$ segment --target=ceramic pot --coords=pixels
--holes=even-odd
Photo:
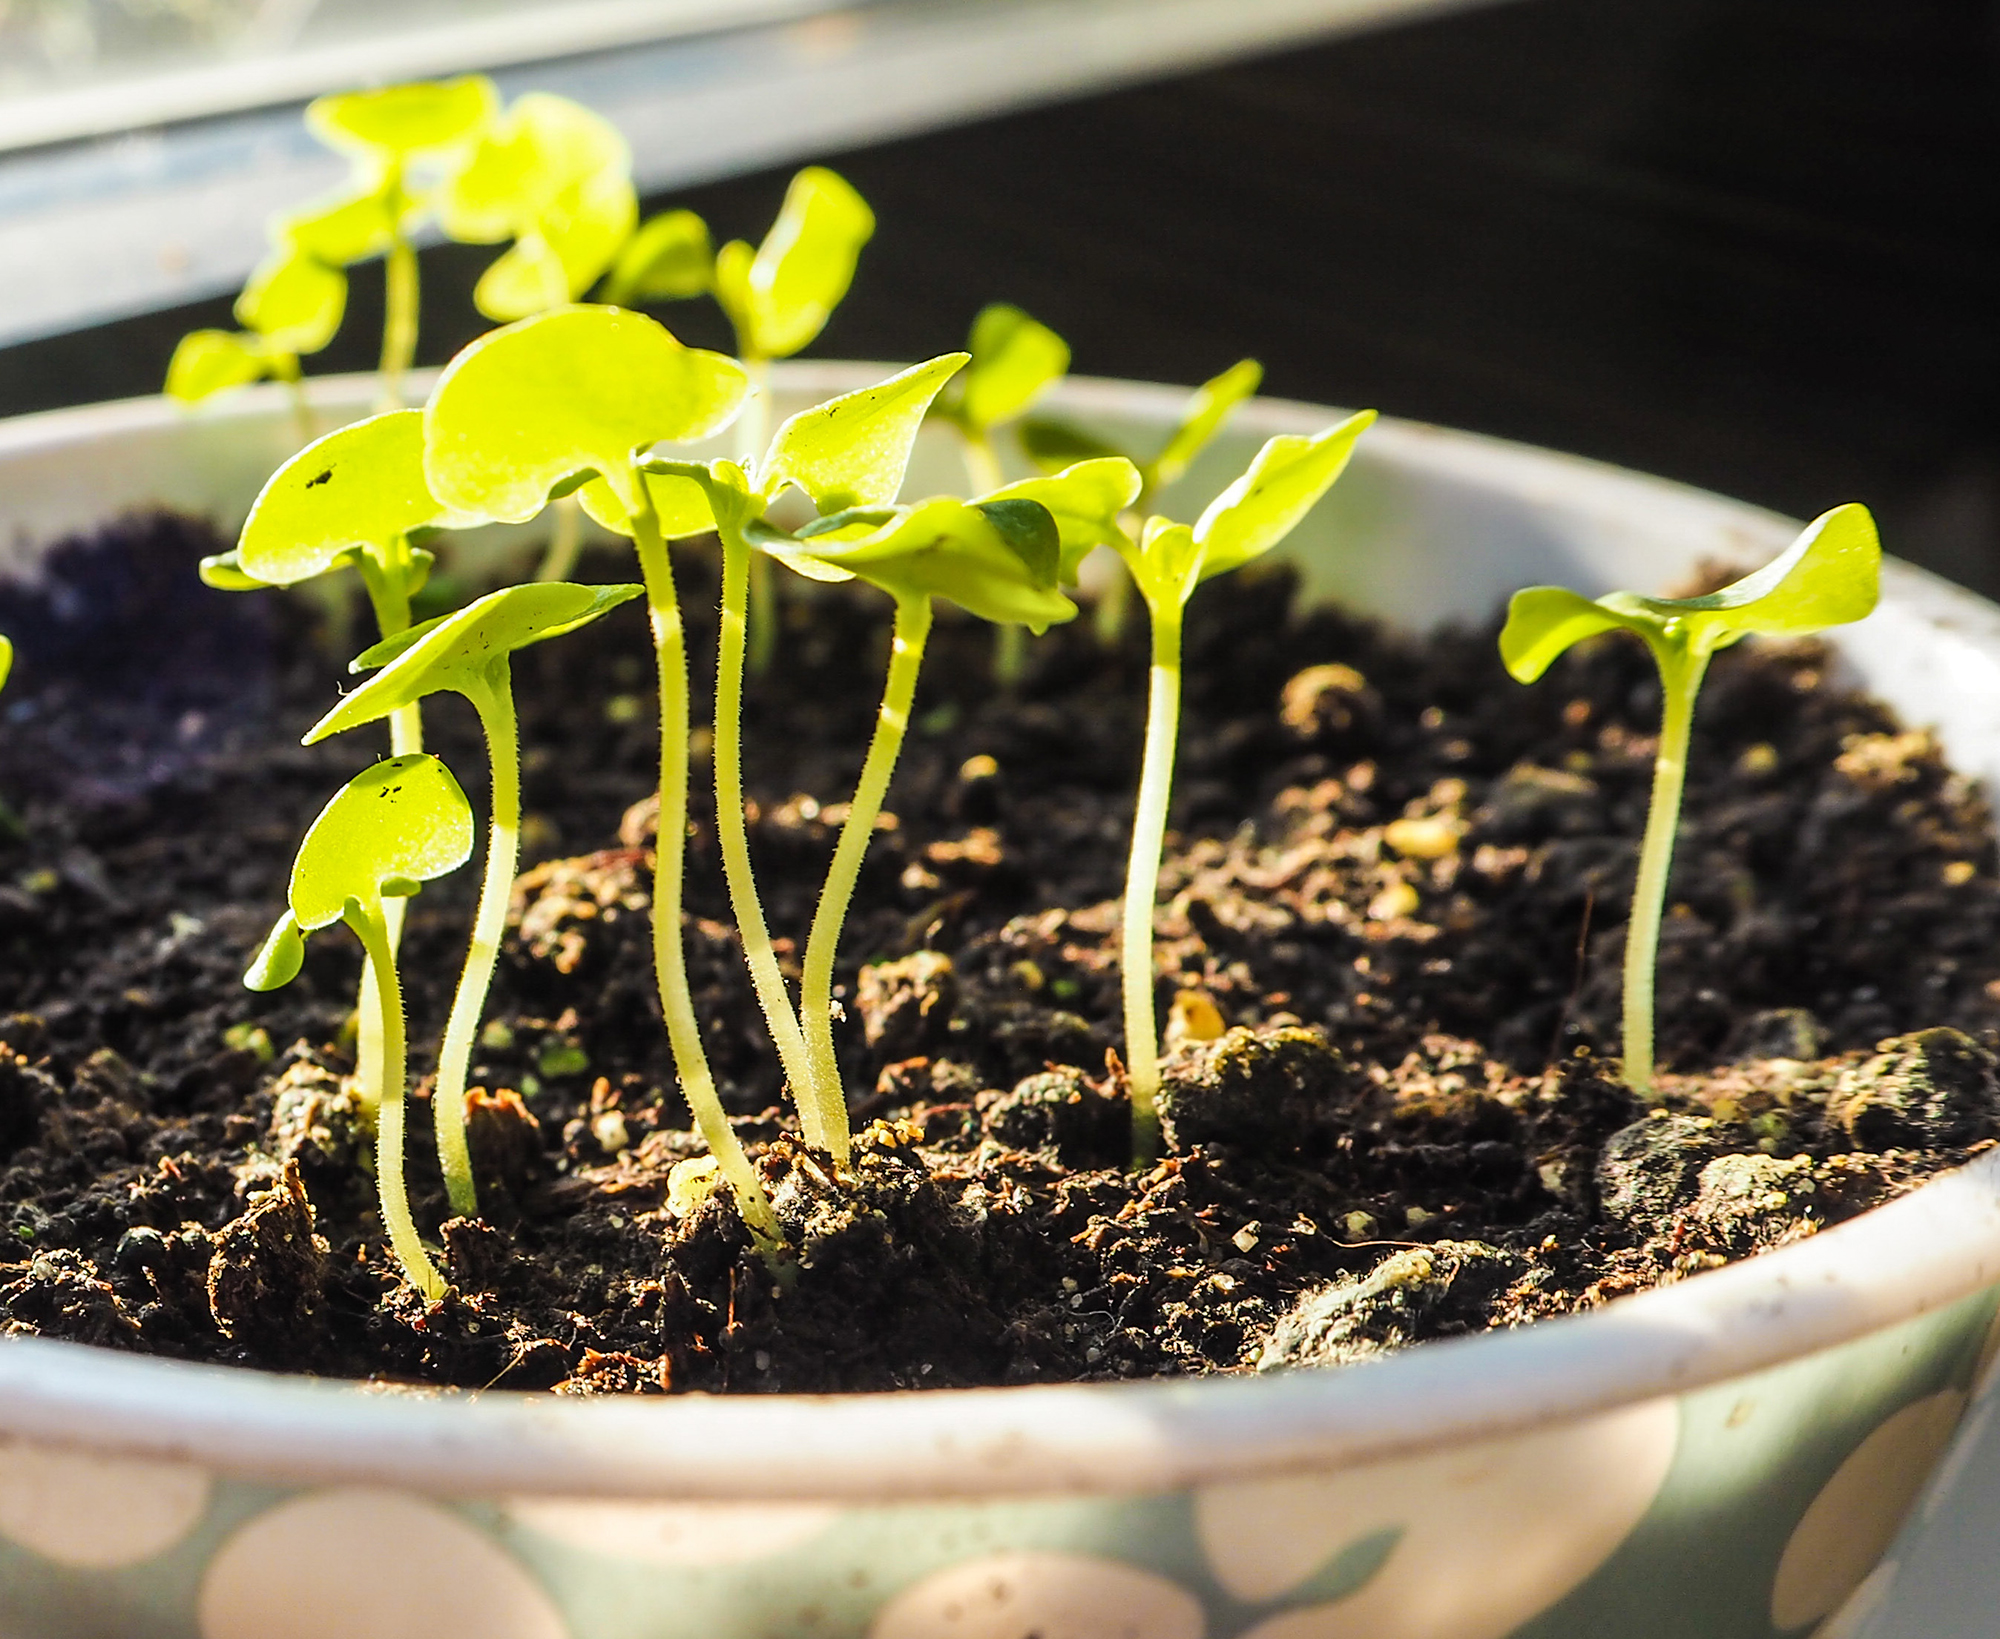
[[[162,1636],[186,1639],[864,1639],[1769,1639],[1849,1629],[1884,1585],[1876,1564],[1989,1376],[2000,1284],[2000,1158],[1990,1158],[1846,1225],[1748,1262],[1570,1319],[1440,1344],[1348,1369],[1160,1383],[852,1396],[582,1401],[497,1393],[410,1394],[153,1360],[35,1339],[0,1339],[0,1637]],[[1292,542],[1311,590],[1411,624],[1485,615],[1522,583],[1664,588],[1705,558],[1758,563],[1785,545],[1796,526],[1733,502],[1563,456],[1423,426],[1384,422],[1365,438],[1349,474]],[[256,388],[197,418],[154,399],[34,417],[0,428],[0,482],[17,570],[41,543],[122,507],[161,502],[235,517],[290,444],[291,418],[277,393]],[[1888,564],[1880,612],[1832,638],[1853,673],[1912,721],[1935,726],[1961,770],[2000,775],[2000,611],[1907,566]],[[1158,441],[1184,396],[1177,389],[1074,380],[1056,407],[1124,443]],[[1270,432],[1317,430],[1336,412],[1266,400],[1247,407],[1186,483],[1212,492]],[[866,366],[807,363],[777,372],[780,412],[878,376]],[[920,451],[913,491],[955,481],[954,453],[944,444]],[[315,394],[332,415],[363,413],[368,384],[330,379]]]

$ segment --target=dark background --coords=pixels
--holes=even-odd
[[[1851,498],[1876,507],[1889,548],[1979,589],[2000,594],[2000,450],[1996,450],[1996,164],[2000,159],[2000,8],[1984,0],[1524,0],[828,158],[870,197],[882,222],[852,296],[813,350],[823,355],[908,359],[956,346],[973,312],[988,299],[1015,300],[1071,338],[1078,372],[1193,382],[1248,352],[1266,361],[1268,391],[1480,429],[1653,470],[1804,516]],[[221,300],[0,352],[0,414],[154,390],[180,331],[229,321]],[[426,254],[425,360],[439,362],[477,330],[469,284],[494,251],[450,246]],[[774,171],[679,193],[724,236],[760,237],[787,174]],[[370,367],[378,282],[363,275],[344,335],[314,369]],[[712,307],[690,303],[665,314],[687,341],[727,344]]]

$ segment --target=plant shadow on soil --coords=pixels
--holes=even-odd
[[[369,1134],[344,1083],[358,954],[337,929],[316,939],[301,980],[267,997],[243,991],[239,974],[279,907],[295,843],[332,790],[383,748],[357,734],[300,749],[339,676],[304,600],[208,592],[192,566],[220,544],[197,522],[148,515],[59,548],[40,584],[0,588],[0,623],[21,651],[0,715],[0,791],[18,819],[0,857],[0,1328],[168,1356],[411,1383],[595,1392],[804,1391],[1084,1380],[1347,1361],[1419,1341],[1581,1309],[1815,1232],[1980,1151],[2000,1133],[2000,884],[1987,805],[1921,734],[1834,682],[1817,643],[1744,645],[1717,658],[1701,704],[1658,983],[1665,1106],[1644,1112],[1612,1076],[1624,917],[1649,782],[1659,689],[1638,644],[1599,639],[1523,690],[1500,671],[1490,628],[1409,639],[1331,610],[1298,611],[1282,567],[1216,581],[1190,611],[1185,722],[1159,920],[1168,1156],[1143,1177],[1121,1170],[1130,1128],[1117,1065],[1116,914],[1144,706],[1144,631],[1106,652],[1082,623],[1037,641],[1015,695],[990,686],[991,630],[944,620],[843,946],[844,1068],[861,1135],[850,1180],[798,1143],[730,926],[697,762],[686,939],[710,1057],[801,1258],[794,1281],[774,1289],[725,1198],[670,1202],[668,1172],[700,1149],[674,1085],[648,961],[653,675],[640,611],[519,657],[529,858],[468,1095],[483,1217],[449,1222],[421,1107],[410,1157],[417,1218],[441,1244],[454,1291],[429,1310],[395,1276],[374,1210]],[[753,848],[774,930],[802,934],[873,717],[888,631],[881,599],[791,583],[781,662],[749,691],[745,737]],[[404,948],[418,1073],[441,1026],[470,920],[471,872],[416,899]],[[713,561],[697,546],[676,554],[698,688],[713,659]],[[485,756],[457,701],[430,710],[430,739],[481,801]],[[627,578],[608,554],[586,578]]]

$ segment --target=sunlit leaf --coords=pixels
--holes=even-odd
[[[463,511],[519,522],[536,515],[555,486],[584,468],[602,474],[626,513],[640,506],[633,453],[656,442],[692,442],[722,429],[735,416],[749,384],[741,366],[722,355],[684,347],[661,325],[644,315],[606,307],[568,306],[505,327],[471,344],[444,370],[425,411],[427,477],[434,494]]]
[[[758,477],[768,495],[788,481],[805,491],[822,514],[892,502],[901,486],[915,438],[931,403],[946,381],[968,361],[968,354],[952,353],[933,359],[867,388],[841,396],[792,416],[778,429]]]
[[[267,358],[252,338],[216,329],[199,329],[181,337],[169,365],[165,386],[166,395],[185,403],[197,403],[221,391],[260,380],[268,368]]]
[[[14,648],[11,639],[0,633],[0,688],[4,688],[10,674],[14,655]]]
[[[662,537],[670,541],[708,534],[716,526],[706,491],[697,482],[685,477],[647,472],[642,475],[659,520]],[[578,491],[583,511],[596,522],[615,533],[628,536],[634,534],[630,516],[616,494],[602,478],[593,478]]]
[[[273,249],[255,268],[235,304],[236,319],[274,349],[293,354],[311,354],[325,347],[338,331],[345,309],[347,277],[340,269],[330,267],[295,246],[283,245]]]
[[[1178,609],[1187,602],[1199,581],[1204,555],[1191,527],[1157,516],[1148,518],[1137,544],[1127,541],[1114,542],[1150,604],[1155,610]]]
[[[1205,448],[1239,404],[1255,394],[1262,381],[1262,365],[1254,359],[1243,359],[1196,390],[1187,403],[1173,434],[1150,468],[1151,486],[1157,490],[1177,482],[1197,455]]]
[[[346,189],[277,220],[277,237],[330,267],[344,267],[381,253],[389,246],[395,222],[380,181]]]
[[[433,200],[442,226],[450,237],[466,242],[493,242],[514,237],[538,226],[566,192],[590,178],[605,174],[629,179],[630,150],[617,128],[595,112],[569,99],[537,91],[520,97],[482,139],[468,161],[443,182]]]
[[[232,551],[202,557],[197,566],[198,576],[204,584],[218,590],[233,591],[267,590],[272,583],[258,579],[243,570],[236,552]]]
[[[639,585],[586,586],[560,582],[540,582],[514,586],[482,597],[462,610],[401,632],[366,651],[352,663],[355,671],[381,667],[377,675],[338,703],[303,737],[306,744],[378,720],[435,692],[457,692],[477,697],[500,679],[495,667],[519,649],[572,632],[644,591]]]
[[[253,959],[242,980],[247,989],[262,992],[281,988],[297,977],[302,968],[305,954],[305,943],[299,925],[288,908],[280,915]]]
[[[484,317],[504,323],[541,313],[568,301],[572,292],[561,256],[539,231],[529,229],[482,273],[473,290],[474,305]]]
[[[499,103],[492,82],[480,74],[441,81],[408,83],[370,90],[317,97],[306,109],[306,122],[313,134],[332,147],[351,154],[409,156],[447,148],[475,137],[495,116]]]
[[[824,167],[807,167],[793,178],[776,221],[747,267],[733,270],[726,286],[718,266],[717,291],[735,325],[745,354],[763,358],[786,358],[813,341],[849,288],[862,249],[874,232],[875,218],[868,205],[846,180]]]
[[[1553,587],[1533,587],[1516,592],[1510,601],[1508,617],[1498,642],[1504,666],[1516,680],[1527,684],[1539,678],[1553,661],[1574,644],[1606,631],[1621,628],[1644,632],[1648,623],[1566,589]]]
[[[979,312],[970,334],[971,362],[963,376],[959,412],[972,430],[985,431],[1018,418],[1045,391],[1065,374],[1070,362],[1070,347],[1058,334],[1015,306],[994,303]]]
[[[465,863],[473,849],[473,816],[465,795],[449,769],[435,756],[419,753],[389,758],[356,775],[326,806],[307,833],[294,862],[289,893],[290,910],[300,928],[310,931],[342,919],[349,899],[378,912],[385,885],[432,881]]]
[[[1247,471],[1211,503],[1194,526],[1194,534],[1203,549],[1202,579],[1224,573],[1264,553],[1284,538],[1319,500],[1344,469],[1361,434],[1376,421],[1373,410],[1361,412],[1311,438],[1283,434],[1266,442]]]
[[[1078,566],[1090,550],[1101,545],[1118,546],[1125,538],[1118,519],[1136,500],[1143,481],[1137,468],[1124,457],[1106,457],[1082,461],[1054,475],[1017,481],[981,498],[989,502],[1017,499],[1034,500],[1050,512],[1060,532],[1062,583],[1073,584]]]
[[[707,224],[694,211],[677,208],[644,221],[619,252],[604,293],[604,300],[618,305],[691,298],[707,293],[714,281],[714,254]]]

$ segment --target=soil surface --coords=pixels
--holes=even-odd
[[[1107,650],[1083,622],[1036,642],[1018,691],[992,686],[990,628],[941,617],[910,738],[844,939],[842,1052],[860,1142],[849,1178],[799,1144],[730,927],[698,763],[686,938],[711,1060],[799,1256],[774,1285],[727,1200],[672,1169],[701,1150],[676,1089],[648,969],[652,664],[638,605],[516,661],[526,751],[527,867],[468,1094],[484,1216],[448,1222],[422,1108],[411,1112],[413,1201],[455,1288],[429,1307],[399,1281],[374,1211],[372,1137],[346,1084],[358,951],[339,929],[317,936],[297,983],[255,996],[239,976],[276,912],[302,830],[340,783],[386,749],[369,732],[298,748],[338,685],[322,602],[203,589],[192,564],[220,544],[198,523],[147,516],[62,548],[40,588],[0,588],[0,624],[20,649],[0,729],[0,1328],[164,1355],[399,1382],[592,1392],[878,1389],[1232,1371],[1353,1359],[1412,1342],[1578,1310],[1818,1231],[1988,1147],[2000,1132],[2000,892],[1989,809],[1926,737],[1838,683],[1816,643],[1744,645],[1716,659],[1701,705],[1657,987],[1665,1102],[1644,1109],[1615,1080],[1620,953],[1660,699],[1645,651],[1615,636],[1586,644],[1530,689],[1503,676],[1489,629],[1412,640],[1330,611],[1299,612],[1282,568],[1208,585],[1189,616],[1186,716],[1158,925],[1167,1158],[1135,1177],[1118,1051],[1117,911],[1144,711],[1144,633]],[[751,687],[746,722],[753,843],[773,929],[802,937],[874,713],[888,633],[882,599],[789,583],[780,663]],[[414,900],[405,947],[415,1073],[427,1072],[469,927],[471,871]],[[485,754],[456,699],[427,707],[430,739],[481,802]],[[676,555],[699,681],[712,658],[713,561],[697,546]],[[585,578],[629,575],[608,555]]]

